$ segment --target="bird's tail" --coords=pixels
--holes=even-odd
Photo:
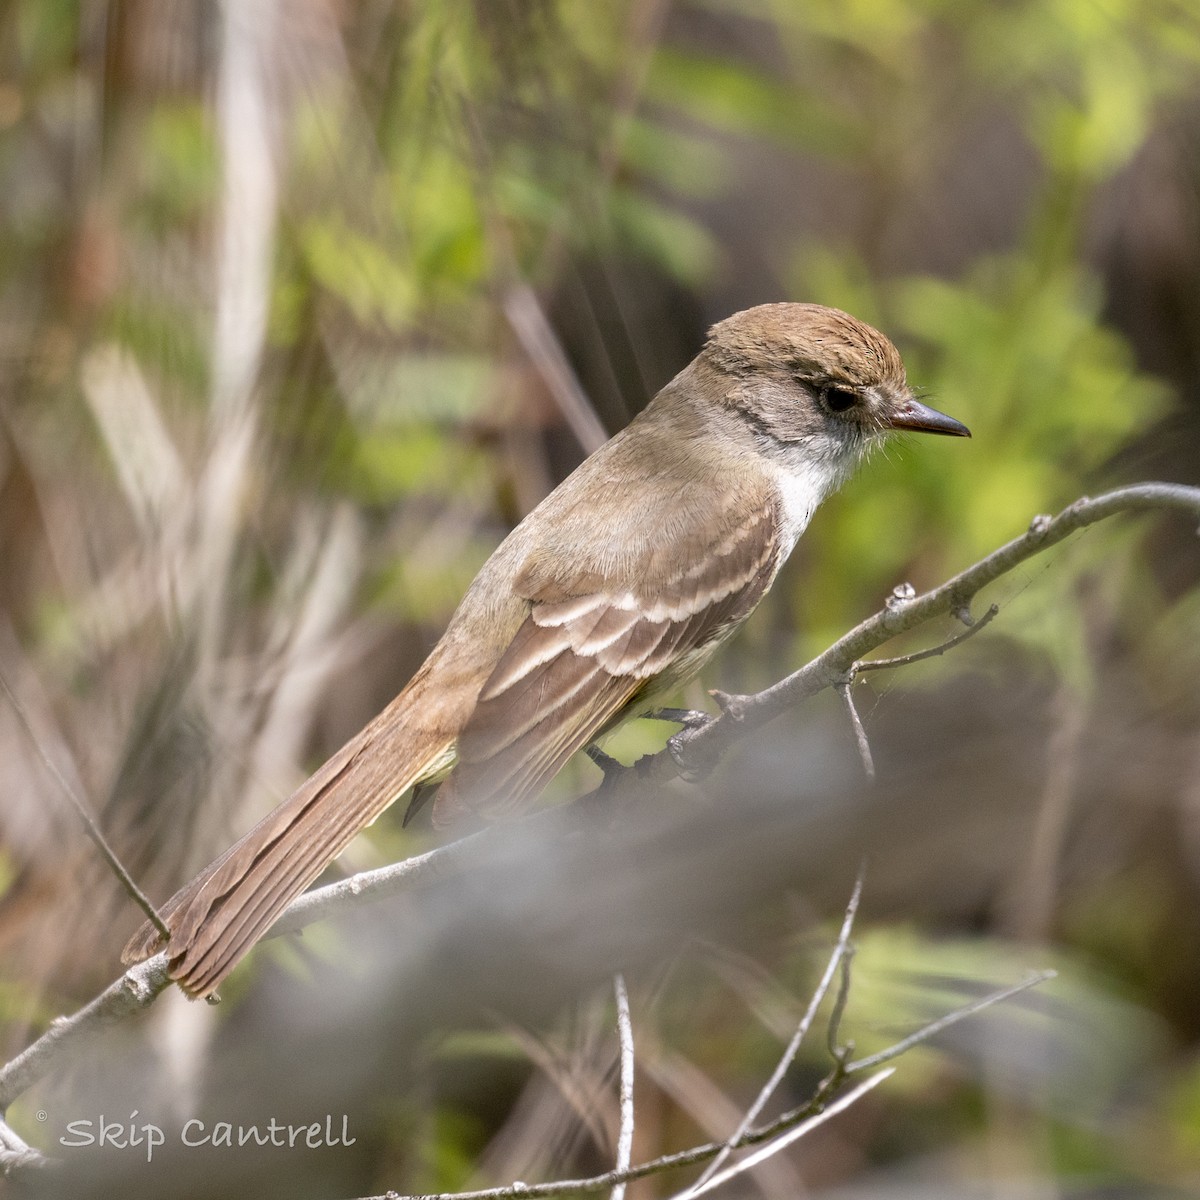
[[[428,728],[415,715],[409,688],[289,797],[171,899],[160,912],[169,930],[170,975],[188,995],[209,996],[287,906],[359,833],[414,784],[450,764],[454,735]],[[163,949],[163,937],[148,921],[128,941],[121,958],[129,964]]]

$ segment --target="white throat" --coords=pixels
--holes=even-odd
[[[781,540],[784,556],[789,555],[823,499],[837,489],[845,474],[828,463],[814,462],[806,455],[803,462],[793,467],[778,461],[774,463],[777,484],[782,503],[783,522]]]

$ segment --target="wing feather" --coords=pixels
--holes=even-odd
[[[485,798],[473,806],[490,817],[504,816],[520,810],[529,798],[537,795],[577,749],[593,740],[596,715],[610,718],[625,705],[627,689],[623,682],[598,669],[587,673],[584,684],[576,688],[571,698],[538,728],[491,757],[482,767],[487,789]],[[456,782],[452,776],[448,786],[454,787]]]
[[[483,688],[458,742],[458,765],[438,794],[434,815],[437,822],[465,807],[490,817],[510,814],[531,801],[574,752],[585,746],[661,683],[671,687],[700,665],[707,649],[714,648],[760,601],[780,565],[779,519],[773,507],[751,513],[733,529],[722,532],[711,552],[664,581],[613,579],[610,587],[578,595],[565,594],[561,584],[526,591],[532,610]]]
[[[495,698],[476,706],[476,713],[470,725],[472,758],[491,761],[502,751],[519,741],[540,726],[564,719],[577,701],[591,700],[592,671],[580,670],[580,659],[570,651],[564,651],[555,658]],[[462,750],[460,737],[459,754],[461,763]],[[580,698],[581,691],[589,694]]]

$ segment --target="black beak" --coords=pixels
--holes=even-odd
[[[970,431],[964,424],[949,416],[925,405],[914,398],[909,398],[887,421],[887,427],[895,430],[925,432],[952,436],[971,437]]]

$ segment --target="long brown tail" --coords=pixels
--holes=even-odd
[[[321,767],[292,796],[267,815],[225,853],[177,893],[160,912],[171,933],[169,944],[171,975],[188,995],[205,996],[215,989],[288,904],[364,829],[406,790],[448,759],[454,740],[453,733],[430,730],[415,718],[411,684],[384,712]],[[163,948],[162,935],[148,921],[132,936],[121,956],[126,963],[140,960]]]

